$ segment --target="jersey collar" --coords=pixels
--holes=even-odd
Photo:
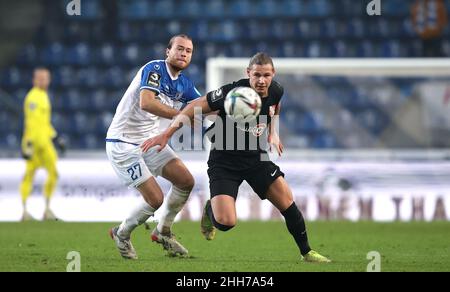
[[[178,77],[174,77],[171,73],[171,72],[166,60],[164,61],[166,68],[166,70],[168,74],[171,79],[172,80],[174,81],[178,79],[179,77],[180,75],[178,75]],[[181,72],[179,73],[181,74]]]

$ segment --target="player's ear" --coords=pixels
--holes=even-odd
[[[169,53],[170,49],[168,48],[166,48],[166,57],[170,56],[169,55]]]
[[[250,77],[250,69],[251,68],[247,67],[246,72],[247,72],[247,76]]]

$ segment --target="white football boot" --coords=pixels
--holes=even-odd
[[[130,259],[134,260],[138,259],[136,252],[130,240],[130,238],[122,238],[117,234],[119,227],[117,226],[110,229],[109,233],[111,238],[115,241],[117,249],[118,249],[121,256],[126,259]]]

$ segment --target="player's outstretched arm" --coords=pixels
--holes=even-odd
[[[277,132],[277,123],[279,123],[279,116],[281,108],[281,103],[280,103],[276,106],[274,116],[276,118],[273,118],[269,128],[269,134],[268,139],[270,150],[272,150],[272,146],[274,146],[279,156],[283,153],[284,147],[281,141]]]
[[[207,101],[206,96],[202,96],[193,102],[187,105],[180,113],[175,119],[172,123],[164,132],[159,135],[149,139],[144,142],[141,146],[141,148],[144,153],[154,146],[160,145],[157,151],[160,152],[167,144],[169,140],[175,132],[185,124],[185,121],[191,121],[194,117],[195,109],[201,109],[201,112],[203,115],[212,112]]]
[[[150,90],[145,89],[140,91],[140,108],[143,110],[160,117],[171,119],[176,116],[179,112],[171,107],[164,104],[157,100],[155,92]]]

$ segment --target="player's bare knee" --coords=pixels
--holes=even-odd
[[[185,186],[185,190],[189,190],[190,191],[194,188],[195,182],[195,180],[192,175],[190,176],[186,179]]]
[[[163,203],[164,199],[163,197],[157,197],[155,198],[150,198],[152,199],[145,198],[145,200],[151,207],[155,209],[159,209]]]
[[[47,169],[48,175],[49,177],[56,180],[57,178],[58,180],[58,173],[56,169],[57,168],[49,168]]]
[[[184,191],[192,191],[193,187],[194,189],[195,181],[192,175],[189,175],[180,180],[177,184],[175,184],[176,187]]]
[[[164,198],[163,194],[162,193],[158,195],[145,193],[142,194],[144,198],[145,202],[155,209],[157,209],[163,204]]]

